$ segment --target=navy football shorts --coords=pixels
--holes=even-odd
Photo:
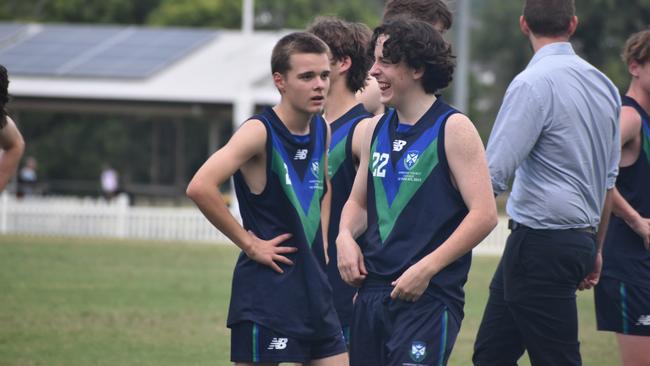
[[[650,288],[633,285],[613,278],[601,278],[599,283],[595,288],[594,292],[597,323],[598,330],[607,331],[611,331],[623,334],[646,336],[650,336]]]
[[[345,341],[342,333],[326,339],[318,340],[303,340],[290,337],[249,321],[234,324],[231,328],[231,361],[245,363],[271,363],[288,362],[305,363],[311,360],[317,360],[347,352]]]
[[[352,366],[397,366],[446,365],[460,328],[460,320],[450,312],[447,306],[438,298],[426,291],[416,303],[390,299],[391,287],[363,287],[357,296],[351,328],[351,339],[350,358]]]

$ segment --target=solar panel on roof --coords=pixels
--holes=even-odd
[[[41,31],[31,37],[0,49],[0,64],[5,65],[11,74],[51,76],[93,77],[106,78],[134,78],[139,79],[148,77],[170,65],[216,36],[216,31],[184,29],[151,29],[136,27],[96,26],[77,26],[45,25]],[[0,27],[0,40],[3,36],[4,28]]]
[[[27,26],[23,24],[17,23],[0,23],[0,45],[10,40],[26,30]]]

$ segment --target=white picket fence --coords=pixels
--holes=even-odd
[[[26,197],[19,199],[4,193],[0,199],[0,232],[4,234],[34,235],[41,236],[103,237],[135,239],[178,241],[202,241],[220,243],[229,242],[227,238],[210,224],[204,217],[199,210],[193,207],[134,207],[129,205],[128,198],[124,195],[109,201],[103,199],[67,197]]]
[[[195,241],[217,243],[231,243],[228,238],[212,226],[196,207],[130,207],[127,196],[120,196],[109,202],[103,199],[66,197],[26,197],[19,199],[4,192],[0,198],[0,233],[5,234],[48,236],[93,237],[173,241]],[[508,232],[506,218],[500,218],[498,226],[475,250],[476,254],[501,255]]]

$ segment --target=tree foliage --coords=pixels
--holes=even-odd
[[[162,25],[206,27],[229,28],[237,28],[241,27],[242,0],[187,0],[183,1],[173,0],[163,0],[158,7],[152,10],[147,19],[147,24]]]
[[[490,101],[490,106],[477,117],[491,126],[507,86],[514,76],[523,70],[532,56],[532,50],[519,28],[519,17],[522,12],[523,1],[484,0],[476,15],[476,26],[473,33],[472,50],[473,61],[481,66],[479,70],[495,73],[494,85],[482,86],[482,96],[475,95],[474,101]],[[647,28],[650,23],[650,0],[640,0],[633,2],[625,2],[623,6],[619,0],[576,0],[576,10],[579,21],[577,32],[571,40],[577,53],[608,75],[622,91],[627,87],[628,79],[626,67],[620,59],[620,55],[625,40],[633,33]]]

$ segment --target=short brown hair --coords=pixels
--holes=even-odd
[[[398,17],[407,16],[429,23],[434,26],[439,23],[443,31],[449,30],[452,25],[452,14],[444,0],[389,0],[385,6],[382,22],[386,23]]]
[[[633,61],[637,62],[639,64],[643,64],[650,61],[650,29],[646,29],[646,30],[635,33],[628,38],[625,44],[622,56],[624,62],[628,65]]]
[[[347,74],[346,86],[350,91],[355,92],[363,88],[367,74],[372,64],[372,58],[368,51],[370,40],[372,33],[368,27],[360,23],[349,23],[335,17],[317,17],[307,31],[314,34],[327,44],[334,60],[340,61],[346,57],[349,57],[351,61],[351,66]]]
[[[552,37],[568,34],[569,26],[572,19],[575,15],[575,0],[526,0],[523,9],[523,16],[529,28],[534,35]]]
[[[271,69],[272,73],[279,73],[284,75],[291,69],[290,60],[290,56],[294,54],[306,53],[315,54],[328,54],[329,50],[327,45],[320,39],[311,33],[305,32],[294,32],[282,37],[273,48],[271,59]]]

